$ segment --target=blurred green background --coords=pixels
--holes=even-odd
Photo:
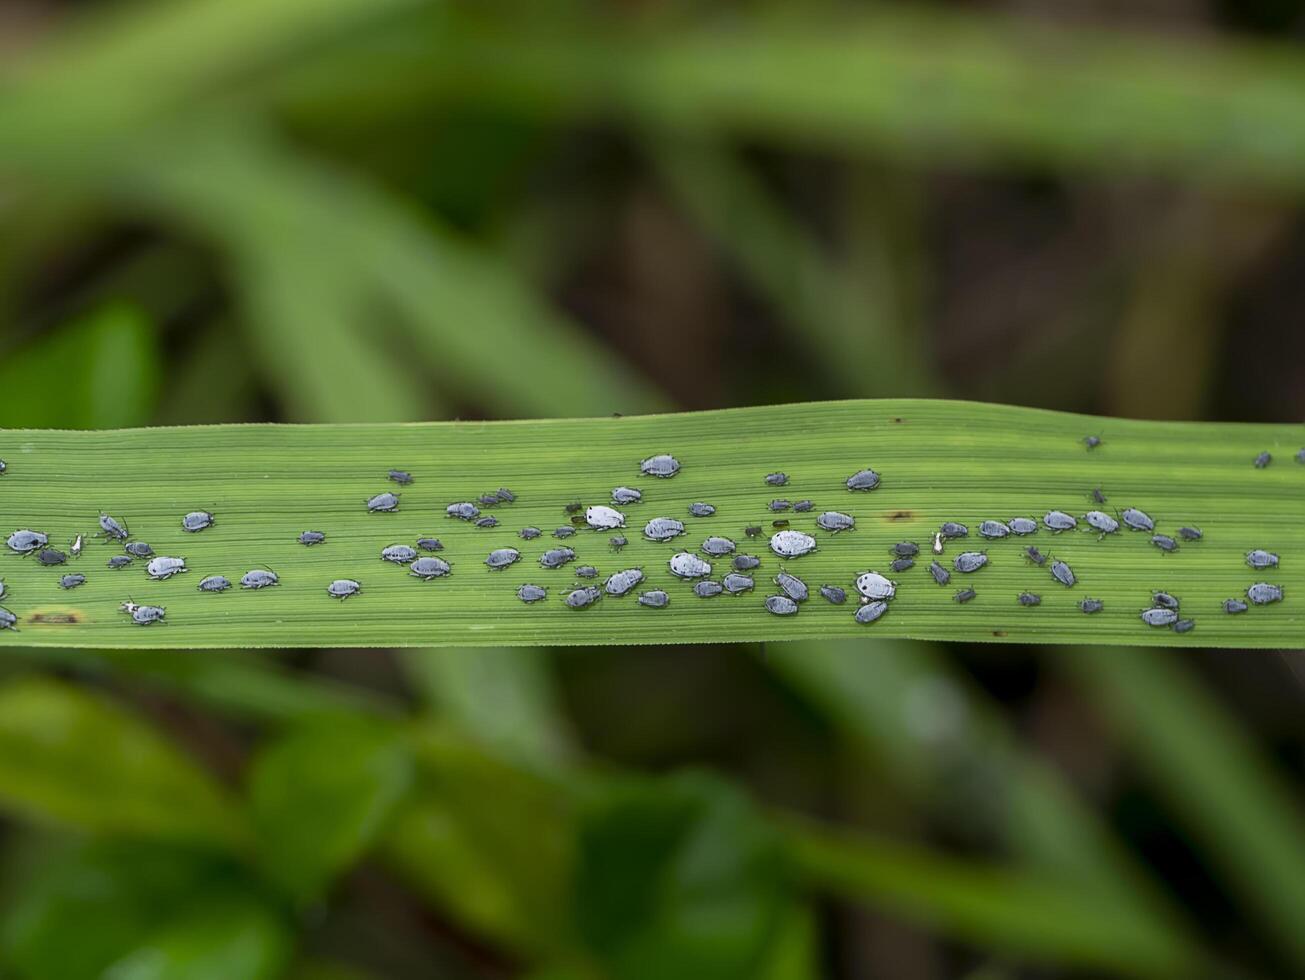
[[[577,416],[884,395],[960,397],[1136,417],[1290,421],[1305,418],[1305,46],[1305,5],[1287,0],[1022,3],[424,2],[417,0],[193,0],[136,4],[9,0],[0,6],[0,418],[2,427]],[[502,978],[581,980],[1305,975],[1304,668],[1297,654],[975,647],[870,641],[753,647],[114,654],[7,650],[0,660],[0,975],[31,980]]]

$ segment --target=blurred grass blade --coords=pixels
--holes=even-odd
[[[1159,651],[1101,650],[1070,651],[1060,658],[1128,742],[1169,805],[1170,818],[1199,839],[1224,878],[1242,901],[1259,912],[1249,920],[1260,921],[1300,971],[1305,971],[1305,934],[1299,929],[1305,906],[1305,825],[1300,806],[1278,773],[1256,752],[1247,736],[1182,665]]]
[[[1293,602],[1305,589],[1305,568],[1288,558],[1305,550],[1305,526],[1298,520],[1305,470],[1289,457],[1305,440],[1300,426],[1136,422],[960,402],[884,401],[803,404],[662,416],[526,422],[332,426],[247,425],[88,432],[13,430],[0,433],[8,469],[0,483],[7,513],[16,526],[46,530],[54,544],[94,531],[100,510],[119,516],[160,554],[186,556],[192,573],[153,583],[138,565],[111,574],[101,567],[117,546],[91,539],[82,558],[88,581],[73,592],[58,589],[57,572],[9,554],[3,568],[20,631],[0,631],[0,645],[94,647],[391,646],[486,646],[778,640],[856,636],[1278,648],[1303,643]],[[1142,534],[1041,533],[1033,539],[1073,567],[1080,583],[1069,591],[1024,558],[1019,539],[988,542],[989,565],[970,578],[979,595],[964,606],[951,599],[963,575],[939,589],[925,567],[933,531],[944,521],[1043,514],[1054,506],[1081,513],[1097,485],[1121,505],[1141,506],[1172,532],[1181,523],[1205,528],[1205,538],[1166,555]],[[826,581],[846,585],[864,568],[887,569],[891,541],[920,541],[924,560],[903,574],[889,613],[869,628],[854,621],[852,608],[813,601],[795,618],[766,614],[761,596],[778,565],[762,539],[750,545],[743,527],[771,518],[763,475],[782,465],[792,476],[791,493],[818,501],[812,514],[791,514],[793,527],[816,532],[818,549],[790,564],[814,587]],[[628,511],[628,548],[614,558],[605,535],[587,531],[572,542],[580,559],[608,571],[642,565],[648,586],[672,589],[672,605],[659,611],[611,597],[585,612],[568,609],[560,600],[574,582],[568,569],[541,569],[538,559],[554,540],[521,541],[520,526],[555,527],[569,502],[607,500],[612,486],[644,484],[647,502]],[[699,601],[666,568],[671,553],[710,532],[722,532],[765,556],[754,593]],[[453,573],[428,583],[378,559],[382,547],[431,534],[441,536]],[[1158,581],[1184,596],[1199,626],[1183,635],[1144,626],[1137,613]],[[712,500],[721,510],[679,541],[660,545],[640,539],[642,522],[660,514],[682,514],[694,500]],[[501,525],[490,530],[445,517],[444,507],[508,484],[518,499],[493,511]],[[280,574],[279,588],[211,595],[196,590],[198,578],[218,572],[233,580],[264,564]],[[1240,617],[1221,614],[1220,602],[1261,578],[1279,584],[1288,598]],[[414,473],[397,512],[367,514],[366,500],[393,486],[385,476],[396,465]],[[642,457],[674,451],[684,467],[675,480],[648,482],[638,474]],[[139,628],[118,609],[127,598],[165,605],[167,623]],[[1244,550],[1269,541],[1285,556],[1281,567],[1260,574],[1245,567]],[[825,508],[846,510],[858,523],[854,531],[833,535],[815,528],[815,515]],[[198,535],[181,531],[180,516],[200,506],[217,514],[216,526]],[[874,493],[848,493],[844,480],[867,464],[883,475]],[[489,549],[519,545],[521,563],[505,573],[484,566]],[[342,603],[326,595],[327,584],[341,577],[360,581],[364,594]],[[525,580],[549,587],[549,600],[530,607],[515,596]],[[306,549],[296,539],[308,527],[327,533],[326,546]],[[1089,594],[1105,601],[1105,612],[1085,617],[1076,602]],[[1046,594],[1041,607],[1021,607],[1015,597],[1027,588]],[[1282,461],[1260,470],[1249,461],[1267,447]],[[1100,449],[1084,449],[1084,433],[1104,435]]]

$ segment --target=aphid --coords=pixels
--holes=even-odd
[[[1083,437],[1082,441],[1088,450],[1091,450],[1096,448],[1102,444],[1102,440],[1099,436],[1093,435]]]
[[[518,536],[524,540],[531,540],[540,537],[542,533],[541,529],[531,526],[521,528],[518,532]]]
[[[689,505],[688,510],[690,515],[694,517],[708,517],[714,515],[716,511],[715,507],[709,503],[701,502],[694,502]]]
[[[1085,598],[1078,604],[1081,611],[1085,614],[1094,614],[1103,610],[1105,604],[1102,600],[1094,598]]]
[[[580,566],[575,569],[575,575],[580,578],[591,579],[597,577],[599,571],[595,566],[589,565]]]
[[[1130,507],[1125,509],[1120,515],[1122,522],[1132,530],[1148,532],[1154,531],[1154,522],[1151,517],[1144,512],[1135,508]]]
[[[27,554],[39,548],[45,547],[48,543],[48,537],[45,533],[27,529],[22,529],[16,531],[7,538],[7,546],[13,551],[20,554]]]
[[[819,528],[835,533],[855,528],[854,518],[849,515],[839,512],[829,511],[819,515],[816,522]]]
[[[117,570],[125,567],[131,564],[133,560],[132,556],[128,555],[117,555],[108,559],[107,564],[107,568]]]
[[[483,507],[490,507],[495,506],[500,502],[497,493],[485,493],[478,496],[478,503]]]
[[[538,585],[528,583],[520,586],[516,593],[517,597],[524,603],[528,604],[540,601],[546,598],[548,592],[545,588]]]
[[[485,560],[485,564],[490,568],[496,570],[505,569],[520,559],[520,552],[513,548],[499,548],[491,551]]]
[[[1116,533],[1119,527],[1119,522],[1110,515],[1098,510],[1092,510],[1083,515],[1083,519],[1094,529],[1099,531],[1102,535]]]
[[[898,557],[913,557],[917,555],[919,551],[919,546],[914,542],[906,541],[895,544],[890,548],[891,553]]]
[[[182,523],[182,527],[183,531],[193,533],[201,531],[210,527],[214,524],[214,518],[211,513],[203,511],[187,513],[183,518]]]
[[[754,581],[752,577],[735,572],[731,572],[723,578],[723,586],[726,591],[731,594],[739,594],[744,592],[751,591],[754,587]]]
[[[0,598],[4,597],[7,591],[5,584],[3,579],[0,579]]]
[[[723,585],[719,582],[712,580],[703,580],[695,583],[693,589],[695,595],[700,598],[708,598],[716,596],[722,593],[724,589]]]
[[[628,544],[627,538],[623,535],[617,535],[609,538],[609,547],[614,551],[618,552]]]
[[[1281,601],[1283,597],[1283,591],[1281,587],[1270,583],[1255,583],[1246,590],[1246,594],[1253,604],[1261,605]]]
[[[160,556],[151,559],[146,566],[147,575],[152,579],[159,580],[165,580],[176,574],[188,571],[184,558]]]
[[[958,522],[953,522],[949,521],[943,523],[938,532],[943,539],[949,539],[968,536],[969,530],[967,526]]]
[[[450,572],[450,564],[442,558],[431,556],[423,556],[413,561],[409,567],[411,576],[420,578],[427,581],[446,575]]]
[[[807,600],[809,596],[809,590],[806,584],[799,578],[786,571],[781,570],[775,577],[774,581],[784,593],[797,602],[802,602]]]
[[[644,537],[651,541],[658,542],[666,542],[683,533],[685,529],[683,522],[669,517],[659,517],[651,520],[646,524],[643,530]]]
[[[1258,454],[1253,461],[1253,465],[1257,468],[1263,469],[1271,463],[1272,457],[1270,453],[1266,451]]]
[[[120,522],[111,516],[105,513],[101,513],[99,517],[99,524],[102,536],[106,536],[119,540],[126,540],[129,535],[128,531],[124,523]]]
[[[950,572],[936,560],[935,560],[931,562],[928,570],[937,584],[941,586],[947,585],[950,581]]]
[[[817,544],[813,537],[802,532],[794,530],[781,530],[770,537],[769,546],[773,553],[781,557],[794,558],[806,555],[816,550]]]
[[[1043,518],[1043,522],[1047,527],[1056,532],[1073,529],[1077,526],[1077,519],[1071,515],[1058,510],[1054,510],[1046,513]]]
[[[1151,543],[1164,552],[1172,552],[1178,549],[1178,544],[1172,537],[1162,534],[1154,534],[1151,539]]]
[[[77,534],[70,544],[69,553],[72,557],[79,557],[83,549],[84,538],[82,534]]]
[[[153,549],[148,543],[137,541],[135,542],[129,542],[124,545],[124,551],[131,556],[138,558],[148,558],[154,555]]]
[[[939,531],[935,533],[932,545],[932,550],[934,554],[942,554],[944,549],[944,540],[942,532]]]
[[[1247,553],[1245,557],[1247,564],[1252,568],[1258,570],[1279,565],[1279,556],[1275,553],[1271,553],[1261,549],[1256,549]]]
[[[856,622],[862,624],[872,623],[882,616],[888,609],[887,603],[882,601],[872,601],[859,606],[854,617]]]
[[[772,521],[771,524],[772,528],[779,529],[789,528],[790,524],[790,521],[786,519]]]
[[[401,544],[393,544],[383,549],[380,556],[382,560],[398,564],[407,564],[417,557],[417,551],[409,546]]]
[[[1010,528],[1013,534],[1022,536],[1036,533],[1038,529],[1038,524],[1036,520],[1026,517],[1013,517],[1008,522]]]
[[[963,573],[970,573],[976,571],[988,563],[988,558],[985,552],[963,552],[954,558],[953,566],[955,571]]]
[[[1020,605],[1027,606],[1036,606],[1041,604],[1041,598],[1039,595],[1025,591],[1020,593],[1017,598]]]
[[[1192,541],[1201,540],[1203,536],[1203,530],[1193,527],[1180,527],[1177,534],[1185,541]]]
[[[64,589],[71,589],[84,584],[86,580],[86,576],[81,574],[68,574],[61,577],[60,582],[60,586]]]
[[[324,542],[325,538],[325,534],[320,531],[310,530],[302,531],[298,538],[298,542],[306,546],[313,546]]]
[[[1305,464],[1305,448],[1301,448],[1297,453],[1295,457],[1298,463]]]
[[[408,485],[412,483],[413,479],[410,473],[400,470],[392,469],[388,471],[388,479],[400,485]]]
[[[1011,528],[1006,524],[1000,521],[994,520],[986,520],[981,522],[978,528],[978,534],[983,537],[991,539],[1003,538],[1007,536],[1011,533]]]
[[[0,475],[3,475],[7,469],[7,465],[3,459],[0,459]]]
[[[134,606],[130,613],[133,621],[137,625],[146,626],[162,621],[166,615],[166,611],[164,607],[145,605],[141,606]]]
[[[1107,502],[1107,498],[1099,487],[1093,489],[1090,493],[1090,497],[1095,504],[1103,505]]]
[[[704,540],[700,549],[711,557],[722,557],[735,551],[737,545],[731,540],[721,536],[710,536]]]
[[[12,630],[17,631],[16,625],[18,621],[18,617],[13,613],[6,609],[0,608],[0,630]]]
[[[1055,560],[1052,564],[1050,570],[1052,577],[1066,587],[1072,587],[1076,582],[1076,577],[1070,566],[1065,562],[1061,560]]]
[[[777,498],[770,501],[767,507],[773,512],[778,512],[788,510],[792,505],[790,500]]]
[[[895,583],[879,573],[872,571],[868,571],[859,575],[854,582],[858,592],[867,599],[877,600],[882,599],[891,599],[895,594]]]
[[[569,608],[576,609],[584,608],[594,604],[602,597],[602,591],[595,586],[584,586],[571,591],[565,598],[565,603]]]
[[[767,611],[773,614],[782,616],[796,614],[799,606],[788,596],[779,594],[766,597],[764,604]]]
[[[67,555],[59,550],[46,548],[40,551],[37,555],[37,560],[41,565],[50,566],[64,564],[67,559]]]
[[[614,573],[608,577],[604,585],[605,591],[612,596],[624,596],[637,586],[644,581],[644,574],[641,568],[629,568]]]
[[[362,589],[361,585],[358,581],[349,579],[339,579],[331,582],[328,586],[327,591],[329,596],[336,598],[342,601],[353,595],[359,594]]]
[[[813,509],[814,505],[812,501],[808,499],[805,499],[794,502],[793,507],[794,512],[803,513],[811,511]]]
[[[620,512],[610,507],[602,505],[588,507],[585,513],[585,523],[591,528],[597,530],[612,530],[625,527],[625,516]]]
[[[754,538],[758,536],[762,533],[762,527],[758,525],[750,526],[745,528],[745,535],[750,538]]]
[[[732,561],[732,567],[737,571],[748,571],[756,568],[761,564],[761,560],[755,556],[747,554],[736,554]]]
[[[1223,608],[1226,614],[1238,614],[1246,612],[1249,607],[1245,602],[1235,598],[1228,598],[1223,603]]]
[[[565,539],[573,536],[576,532],[574,528],[567,525],[557,527],[552,533],[552,536],[558,539]]]
[[[871,491],[879,485],[880,479],[879,475],[871,469],[866,468],[847,478],[846,483],[848,491]]]
[[[499,522],[494,516],[484,516],[477,519],[474,523],[475,526],[479,528],[492,528],[497,526]]]
[[[501,487],[496,492],[496,496],[500,502],[511,503],[515,502],[516,496],[509,488]]]
[[[584,509],[584,505],[579,502],[573,502],[563,506],[564,513],[571,515],[575,514]]]
[[[558,568],[573,560],[576,556],[575,551],[567,546],[548,550],[539,559],[540,565],[545,568]]]
[[[1195,620],[1190,619],[1181,619],[1174,623],[1172,628],[1175,633],[1185,633],[1191,631],[1195,625]]]
[[[688,579],[707,577],[712,573],[712,565],[689,552],[679,552],[669,560],[668,565],[671,572],[678,577]]]
[[[446,507],[446,515],[449,517],[459,519],[466,521],[472,521],[478,518],[480,514],[479,508],[475,504],[468,501],[452,503]]]
[[[1162,591],[1153,592],[1153,605],[1159,607],[1177,610],[1180,608],[1180,600],[1172,595]]]
[[[669,604],[670,596],[664,590],[653,590],[639,594],[637,600],[638,604],[653,608],[660,608],[665,607]]]
[[[422,537],[417,539],[416,544],[419,549],[430,552],[435,552],[443,550],[443,545],[439,538]],[[538,536],[537,532],[534,536]]]
[[[1032,545],[1025,548],[1025,555],[1028,560],[1039,566],[1045,564],[1047,558],[1037,547]]]
[[[368,512],[392,512],[396,511],[399,505],[399,495],[391,492],[384,492],[371,497],[367,502],[367,506]]]
[[[826,584],[820,587],[820,594],[828,601],[832,604],[839,605],[844,604],[847,598],[847,594],[845,590],[837,586]]]
[[[1140,615],[1141,619],[1148,625],[1154,627],[1169,627],[1177,621],[1179,615],[1174,610],[1162,607],[1154,607],[1143,611]]]
[[[680,464],[676,458],[667,454],[653,456],[642,460],[640,466],[641,474],[661,478],[671,478],[680,470]]]
[[[891,571],[900,573],[907,570],[913,566],[915,562],[913,558],[906,557],[896,559],[890,564]]]
[[[777,472],[766,475],[765,479],[765,483],[772,486],[785,486],[788,482],[788,475],[782,472]]]
[[[977,594],[973,588],[966,588],[954,594],[953,599],[958,603],[964,604],[972,600]]]
[[[268,587],[279,585],[279,576],[273,571],[266,569],[252,569],[241,578],[241,587],[245,589],[256,590]]]
[[[231,582],[223,576],[219,575],[214,575],[203,578],[199,583],[197,587],[199,591],[212,592],[221,592],[231,588]]]

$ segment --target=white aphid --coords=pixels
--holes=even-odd
[[[669,561],[669,570],[678,577],[688,579],[706,577],[712,573],[712,564],[689,552],[678,552]]]
[[[611,507],[603,505],[597,505],[586,508],[585,519],[589,527],[598,530],[608,530],[625,527],[625,516],[619,511]]]
[[[793,558],[805,555],[817,549],[816,540],[811,536],[802,532],[793,530],[783,530],[772,535],[769,541],[770,548],[778,557]]]
[[[858,576],[855,583],[858,592],[867,599],[874,600],[891,599],[895,594],[895,582],[876,572],[868,571]]]

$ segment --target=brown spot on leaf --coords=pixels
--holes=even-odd
[[[26,622],[31,625],[73,625],[83,621],[83,614],[80,610],[68,609],[58,609],[56,610],[43,610],[34,612],[29,615]]]
[[[901,423],[905,420],[901,417],[894,417],[893,422],[896,423]]]
[[[991,634],[995,637],[1003,637],[1007,636],[1007,632],[1003,630],[993,630]]]
[[[891,521],[901,521],[914,519],[915,514],[911,511],[907,510],[898,510],[887,515],[887,519]]]

